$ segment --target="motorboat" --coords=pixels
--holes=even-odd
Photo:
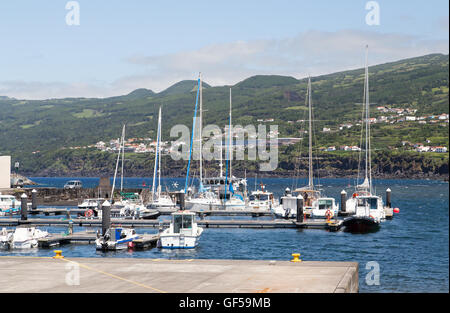
[[[104,237],[99,235],[98,236],[95,242],[97,250],[105,251],[126,249],[132,246],[132,242],[140,237],[133,228],[114,227],[110,227],[110,228],[106,230]]]
[[[247,207],[254,210],[265,211],[269,212],[270,211],[272,207],[276,207],[279,204],[277,199],[275,199],[273,193],[266,190],[265,191],[265,186],[261,184],[261,189],[259,190],[253,191],[249,196]]]
[[[88,198],[90,199],[85,199],[78,205],[78,209],[85,210],[85,215],[91,215],[98,216],[101,211],[101,209],[102,203],[106,200],[103,198]],[[90,212],[88,211],[91,210]]]
[[[195,213],[184,210],[172,213],[172,217],[171,222],[169,228],[165,229],[160,233],[160,237],[157,244],[159,248],[176,249],[191,249],[196,247],[203,231],[203,228],[197,226],[195,219],[196,216]]]
[[[334,217],[337,217],[338,213],[339,207],[336,203],[334,198],[328,197],[320,197],[320,198],[316,200],[318,204],[314,204],[312,209],[311,210],[311,217],[316,219],[325,218],[330,219]]]
[[[16,199],[13,195],[4,195],[0,193],[0,216],[5,216],[3,215],[18,213],[20,209],[21,203],[21,201]]]
[[[37,227],[17,227],[11,236],[9,246],[10,244],[10,248],[17,249],[25,249],[36,248],[38,245],[38,240],[45,237],[49,236],[49,233],[36,228]]]
[[[284,196],[281,197],[279,205],[272,207],[271,211],[276,217],[285,218],[290,218],[288,219],[296,218],[297,214],[298,201],[297,197],[292,194],[289,189],[290,188],[287,188]]]
[[[351,205],[354,209],[356,213],[355,214],[344,219],[343,224],[346,231],[358,233],[363,233],[377,230],[380,226],[380,223],[385,220],[385,214],[383,202],[381,197],[374,195],[369,194],[363,195],[358,194],[353,197],[347,201],[347,205]]]

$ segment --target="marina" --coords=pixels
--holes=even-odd
[[[360,235],[343,232],[341,227],[337,232],[325,231],[325,220],[316,221],[307,217],[307,228],[300,227],[295,220],[275,219],[269,215],[253,218],[251,214],[231,215],[227,216],[228,212],[219,212],[215,215],[205,216],[201,220],[201,215],[196,216],[198,225],[204,229],[198,248],[187,251],[164,251],[155,247],[155,241],[148,247],[139,250],[137,240],[133,249],[119,252],[95,252],[94,243],[97,229],[101,229],[101,219],[80,219],[82,226],[75,223],[77,214],[72,212],[73,231],[76,235],[71,242],[62,241],[60,245],[33,249],[29,251],[9,250],[0,250],[1,256],[39,256],[50,257],[54,255],[53,249],[61,249],[67,258],[73,257],[102,258],[112,256],[122,258],[150,258],[182,260],[187,259],[230,259],[287,260],[293,252],[299,252],[304,261],[357,261],[359,265],[359,292],[368,292],[390,290],[397,291],[420,290],[420,280],[430,276],[428,267],[437,273],[429,283],[428,291],[441,290],[448,283],[446,279],[445,256],[449,251],[438,247],[445,247],[445,241],[435,239],[435,237],[448,231],[448,184],[436,181],[416,180],[380,180],[374,181],[376,190],[385,190],[387,185],[392,189],[391,202],[403,210],[391,220],[386,221],[378,232]],[[27,221],[20,223],[20,215],[0,218],[3,227],[14,229],[17,225],[40,221],[39,228],[47,231],[57,239],[65,237],[62,233],[67,233],[70,222],[65,214],[53,216],[40,213],[36,215],[28,215]],[[128,224],[121,226],[134,227],[139,235],[157,236],[160,227],[164,228],[169,225],[168,216],[173,210],[168,210],[156,220],[129,220],[112,218],[111,222],[115,225],[115,220]],[[383,285],[367,286],[363,279],[368,272],[364,265],[371,260],[377,260],[382,268]],[[342,186],[351,185],[349,179],[321,179],[330,195],[338,199],[342,190]],[[280,196],[291,179],[267,178],[263,182],[276,196]],[[128,188],[137,187],[146,178],[126,178],[124,183]],[[419,195],[432,189],[437,195],[436,201],[429,203]],[[413,247],[434,258],[421,258],[412,251]],[[398,259],[409,268],[415,269],[413,273],[397,264]],[[84,185],[95,183],[95,179],[81,179]],[[178,178],[166,179],[167,184],[183,180]],[[63,211],[77,207],[51,207]],[[437,213],[443,219],[434,219]],[[37,210],[45,210],[45,207],[38,206]],[[418,227],[422,228],[422,233],[417,232]],[[338,221],[346,216],[339,216]],[[352,186],[347,189],[351,193]],[[83,231],[87,233],[83,239]]]

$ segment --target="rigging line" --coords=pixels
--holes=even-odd
[[[191,140],[189,158],[188,165],[185,183],[185,194],[187,191],[188,183],[191,160],[192,152],[193,141],[195,126],[195,121],[197,113],[197,107],[199,98],[200,84],[200,78],[198,78],[198,85],[196,99],[195,107],[195,111],[193,120],[193,124]]]
[[[361,148],[358,153],[358,167],[357,178],[355,183],[354,185],[356,190],[356,188],[357,184],[358,186],[360,175],[360,170],[362,159],[362,145],[364,125],[363,126],[364,116],[364,103],[366,96],[366,85],[364,80],[363,95],[363,100],[361,104],[362,106],[361,119],[361,123],[360,142],[360,148]]]
[[[302,134],[302,139],[299,145],[298,150],[299,154],[296,161],[297,161],[295,170],[294,171],[294,175],[292,185],[292,190],[294,190],[298,188],[298,181],[300,173],[300,160],[303,148],[304,134],[305,123],[301,123],[300,133]],[[303,121],[304,120],[305,120],[306,111],[302,111],[301,116]],[[305,106],[307,106],[308,101],[307,103],[308,98],[309,97],[305,96]],[[295,189],[294,186],[294,181],[295,183]],[[309,137],[309,132],[308,135]]]
[[[319,163],[319,159],[316,152],[315,156],[316,164],[317,168],[316,166],[317,172],[316,170],[317,181],[320,186],[320,176],[319,169],[320,171]],[[318,141],[317,139],[316,132],[314,130],[314,126],[313,124],[312,131],[313,139],[316,146]],[[313,120],[314,122],[314,110],[312,106],[311,108]]]

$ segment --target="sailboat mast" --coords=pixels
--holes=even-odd
[[[124,149],[125,131],[125,125],[123,126],[122,137],[122,147],[121,147],[122,152],[122,156],[121,173],[121,187],[120,189],[122,193],[123,189],[123,183],[124,165]]]
[[[310,189],[313,189],[313,182],[312,171],[313,173],[312,164],[312,121],[311,94],[311,79],[309,75],[308,82],[308,93],[309,113],[309,185]]]
[[[368,160],[369,156],[368,138],[369,118],[369,114],[368,110],[369,106],[369,93],[368,86],[369,88],[368,81],[368,46],[366,46],[365,68],[365,95],[366,93],[365,102],[365,108],[366,112],[365,117],[365,181],[369,180],[368,179]],[[370,190],[370,186],[369,184],[369,188]]]
[[[369,180],[369,192],[372,193],[372,185],[371,164],[371,158],[370,137],[370,108],[369,87],[369,81],[368,60],[368,44],[366,47],[366,113],[367,117],[366,130],[366,146],[368,158],[367,159],[368,168]]]
[[[202,157],[202,111],[203,113],[202,104],[202,82],[201,73],[199,73],[200,85],[200,103],[199,122],[199,147],[200,153],[199,160],[199,164],[200,176],[199,174],[200,182],[201,187],[203,183],[203,176]]]
[[[230,87],[230,103],[229,122],[229,137],[230,135],[229,142],[229,165],[230,171],[229,169],[230,177],[230,182],[231,184],[232,172],[232,166],[233,150],[232,141],[233,143],[232,132],[232,128],[231,130],[232,124],[232,92]]]
[[[219,165],[220,169],[220,173],[219,177],[222,177],[223,175],[223,164],[222,160],[223,150],[223,146],[222,137],[220,137],[220,163]]]
[[[161,190],[161,122],[162,124],[161,117],[161,106],[159,110],[158,129],[158,172],[158,190],[157,188],[158,199],[160,198]]]
[[[187,169],[185,184],[185,193],[187,193],[188,183],[190,168],[192,154],[192,150],[193,142],[195,132],[195,122],[197,114],[197,106],[199,98],[200,81],[200,77],[198,80],[198,86],[197,90],[195,106],[193,122],[192,130],[192,134],[190,142],[189,159]]]
[[[122,137],[119,141],[119,151],[117,157],[115,169],[112,187],[111,192],[110,200],[111,204],[113,200],[113,196],[115,188],[116,179],[118,170],[118,166],[120,158],[121,153],[121,145],[123,141],[124,136],[123,136],[125,129],[125,124],[123,127],[122,133]]]
[[[159,154],[159,147],[160,127],[161,111],[161,106],[159,109],[158,125],[157,130],[157,146],[155,152],[155,158],[153,175],[152,188],[152,200],[156,199],[155,198],[155,188],[157,171]]]

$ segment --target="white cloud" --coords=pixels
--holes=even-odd
[[[301,79],[309,74],[313,76],[362,67],[364,62],[364,48],[367,43],[370,47],[369,60],[372,65],[433,53],[448,53],[448,40],[430,40],[416,36],[393,33],[382,33],[371,31],[342,30],[335,32],[311,31],[301,33],[294,37],[268,40],[240,41],[210,45],[195,50],[163,55],[129,57],[125,62],[136,65],[137,74],[131,73],[109,83],[90,82],[76,83],[48,82],[0,82],[0,95],[13,96],[17,98],[38,99],[57,97],[104,97],[124,94],[138,88],[147,88],[158,92],[181,80],[196,78],[199,71],[203,73],[204,80],[211,85],[223,85],[234,84],[250,76],[260,74],[290,75]]]

